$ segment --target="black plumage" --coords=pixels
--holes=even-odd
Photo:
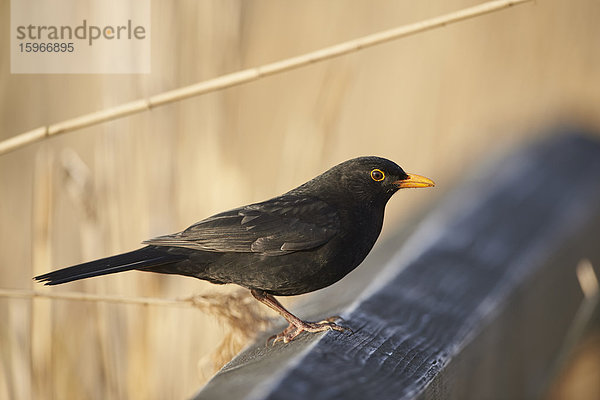
[[[395,163],[379,157],[360,157],[340,164],[293,190],[269,200],[241,207],[209,217],[176,234],[161,236],[144,242],[147,246],[134,251],[77,265],[34,277],[49,286],[85,278],[129,270],[137,270],[190,276],[216,283],[234,283],[250,289],[257,299],[280,313],[290,322],[290,326],[275,339],[287,342],[303,331],[318,331],[343,328],[329,320],[318,323],[305,322],[292,315],[279,304],[273,295],[297,295],[317,290],[335,283],[359,265],[372,248],[382,228],[385,204],[399,188],[433,186],[433,181],[420,176],[407,174]]]

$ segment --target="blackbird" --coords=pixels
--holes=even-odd
[[[304,331],[315,332],[346,329],[334,322],[335,316],[319,322],[303,321],[286,310],[274,297],[304,294],[329,286],[341,279],[360,264],[370,251],[381,231],[386,203],[397,190],[404,188],[417,188],[434,186],[434,182],[422,176],[406,173],[395,163],[383,158],[370,156],[351,159],[336,166],[304,184],[282,195],[263,202],[248,205],[214,215],[201,221],[178,233],[158,237],[142,242],[148,246],[137,250],[57,270],[33,278],[50,286],[86,278],[130,270],[136,270],[190,276],[218,284],[233,283],[249,289],[255,298],[277,312],[289,322],[289,326],[274,338],[274,343],[281,340],[287,343]]]

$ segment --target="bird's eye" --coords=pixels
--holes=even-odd
[[[382,181],[385,177],[385,176],[384,172],[379,169],[375,169],[371,171],[371,178],[375,181]]]

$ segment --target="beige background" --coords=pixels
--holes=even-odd
[[[527,4],[230,89],[170,105],[52,139],[0,156],[0,287],[33,289],[32,275],[56,268],[136,248],[146,238],[179,230],[215,212],[275,195],[294,187],[338,162],[369,153],[394,159],[408,171],[435,178],[440,190],[403,193],[389,203],[384,235],[460,179],[461,175],[489,155],[539,136],[543,128],[564,120],[600,128],[600,2],[593,0],[542,0]],[[24,131],[231,72],[293,56],[353,38],[474,5],[476,1],[457,0],[432,2],[367,0],[307,1],[153,1],[152,6],[152,73],[147,75],[10,75],[9,1],[0,1],[3,32],[0,43],[4,56],[0,60],[0,140]],[[211,316],[194,309],[0,298],[0,398],[172,399],[189,397],[210,375],[210,355],[227,328]],[[130,272],[68,284],[52,290],[171,298],[226,289],[186,278]]]

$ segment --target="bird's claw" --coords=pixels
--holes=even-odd
[[[267,339],[267,344],[273,339],[273,345],[280,341],[284,343],[288,343],[294,339],[303,332],[308,332],[315,333],[330,330],[340,331],[341,332],[348,331],[352,332],[351,329],[338,325],[333,321],[341,320],[342,318],[338,316],[333,316],[318,322],[309,322],[303,321],[291,323],[289,325],[285,330],[278,334],[272,336]]]

